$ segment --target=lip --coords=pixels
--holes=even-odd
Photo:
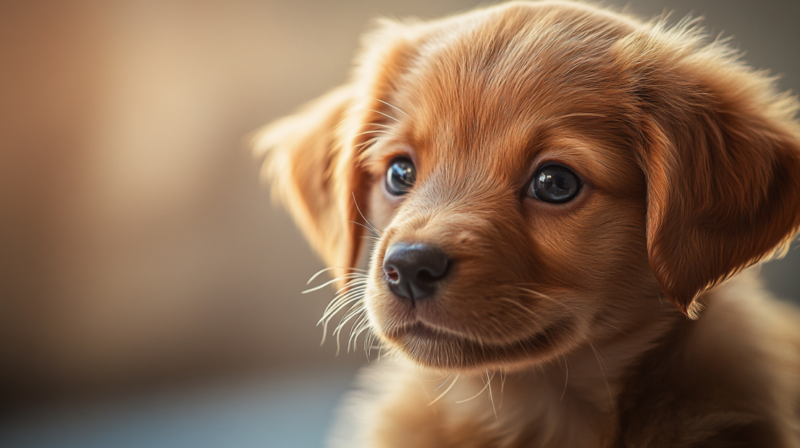
[[[537,333],[507,344],[497,344],[485,343],[432,328],[422,322],[418,322],[398,328],[385,334],[386,338],[402,347],[403,351],[417,362],[433,368],[463,369],[468,370],[484,368],[490,365],[509,364],[549,358],[556,352],[560,342],[574,332],[575,324],[570,318],[553,323]]]

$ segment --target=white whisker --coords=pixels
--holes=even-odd
[[[375,98],[378,101],[394,109],[407,116],[410,116],[402,110],[395,106],[385,101]]]
[[[614,400],[609,383],[608,382],[605,365],[601,360],[597,350],[592,342],[588,338],[584,338],[587,342],[592,350],[598,363],[598,366],[601,372],[607,391],[612,409],[616,410],[615,400]]]
[[[392,116],[382,112],[375,110],[371,109],[368,109],[369,111],[374,112],[393,120],[399,123],[401,121],[396,118]]]
[[[428,403],[427,407],[432,405],[438,401],[448,393],[456,383],[460,376],[456,374],[456,376],[453,380],[453,381],[448,388],[443,391],[439,396],[429,403]]]
[[[491,402],[493,411],[495,418],[497,418],[497,413],[494,400],[491,386],[491,382],[494,377],[494,372],[490,378],[489,375],[488,371],[486,371],[487,383],[488,384],[489,398]]]
[[[351,289],[344,293],[335,297],[324,310],[323,316],[320,320],[317,325],[338,312],[345,305],[356,300],[360,300],[367,286],[363,285]]]
[[[330,280],[316,287],[309,289],[303,291],[302,294],[306,294],[312,292],[322,289],[334,283],[342,280],[351,279],[355,279],[364,277],[364,274],[360,273],[352,273],[350,274],[346,274]]]
[[[363,290],[359,289],[341,297],[336,299],[330,304],[326,308],[322,317],[317,324],[325,323],[336,314],[345,306],[354,302],[359,301],[362,299]]]
[[[325,272],[336,269],[342,269],[355,271],[365,273],[368,271],[362,269],[356,268],[346,267],[348,268],[336,267],[328,267],[320,270],[316,273],[307,281],[307,285],[309,284],[320,275]]]
[[[381,236],[381,232],[373,225],[368,221],[360,209],[358,205],[355,197],[354,192],[350,192],[353,199],[355,207],[361,217],[369,227],[367,228],[371,229],[374,234],[378,236]]]
[[[478,397],[479,396],[487,389],[488,383],[484,383],[484,386],[478,393],[471,397],[467,399],[459,401],[456,401],[457,404],[459,404],[467,402],[472,400]]]
[[[394,129],[394,127],[386,124],[381,123],[369,122],[371,123],[366,123],[366,125],[370,125],[384,127],[390,129]]]

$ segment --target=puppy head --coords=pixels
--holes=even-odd
[[[666,296],[683,313],[696,318],[698,296],[722,280],[782,248],[800,224],[800,152],[794,100],[774,93],[771,80],[741,64],[721,45],[703,46],[701,34],[686,26],[669,29],[574,3],[511,3],[436,22],[424,23],[387,23],[368,37],[352,81],[295,115],[271,125],[259,136],[259,146],[270,151],[266,168],[274,186],[324,260],[342,273],[356,264],[363,227],[351,222],[378,227],[367,276],[338,303],[361,302],[374,333],[406,355],[425,366],[467,370],[514,366],[545,361],[590,341],[598,343],[647,322],[660,312],[659,296]]]

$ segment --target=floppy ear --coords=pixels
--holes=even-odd
[[[337,276],[346,272],[346,268],[356,266],[362,239],[361,227],[353,223],[361,221],[356,203],[363,208],[365,175],[347,138],[345,126],[348,110],[353,100],[353,87],[346,86],[337,89],[309,104],[298,113],[276,121],[259,132],[256,137],[256,150],[266,152],[267,156],[262,173],[272,186],[273,197],[286,206],[314,248],[321,256],[327,265],[334,267]]]
[[[369,176],[363,165],[364,152],[377,132],[388,126],[386,122],[393,112],[387,109],[388,101],[404,64],[414,49],[412,42],[420,32],[414,25],[382,20],[374,31],[365,35],[363,49],[357,58],[352,83],[334,90],[308,105],[298,113],[279,120],[260,131],[255,138],[256,151],[268,154],[263,169],[264,177],[272,184],[274,197],[287,207],[315,249],[338,277],[357,264],[364,232]]]
[[[696,301],[698,295],[746,267],[773,255],[782,255],[800,225],[800,132],[794,118],[798,103],[788,95],[776,95],[772,79],[745,66],[722,44],[702,45],[703,35],[685,25],[669,30],[655,24],[651,29],[637,32],[617,43],[615,49],[618,63],[629,80],[631,94],[639,100],[636,113],[642,137],[638,155],[647,180],[647,243],[651,269],[669,299],[689,317],[696,318],[699,307]]]

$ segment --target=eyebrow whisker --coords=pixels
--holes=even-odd
[[[379,237],[382,236],[380,231],[373,225],[368,221],[360,209],[360,207],[358,206],[356,198],[354,192],[351,192],[351,196],[352,196],[355,207],[361,217],[369,227],[365,227],[371,230],[375,235]]]
[[[394,109],[407,116],[409,116],[408,114],[399,108],[385,101],[375,98],[378,101]]]
[[[370,109],[368,109],[369,111],[377,113],[395,121],[399,123],[401,123],[402,122],[398,119],[392,116],[382,112],[376,110]]]

